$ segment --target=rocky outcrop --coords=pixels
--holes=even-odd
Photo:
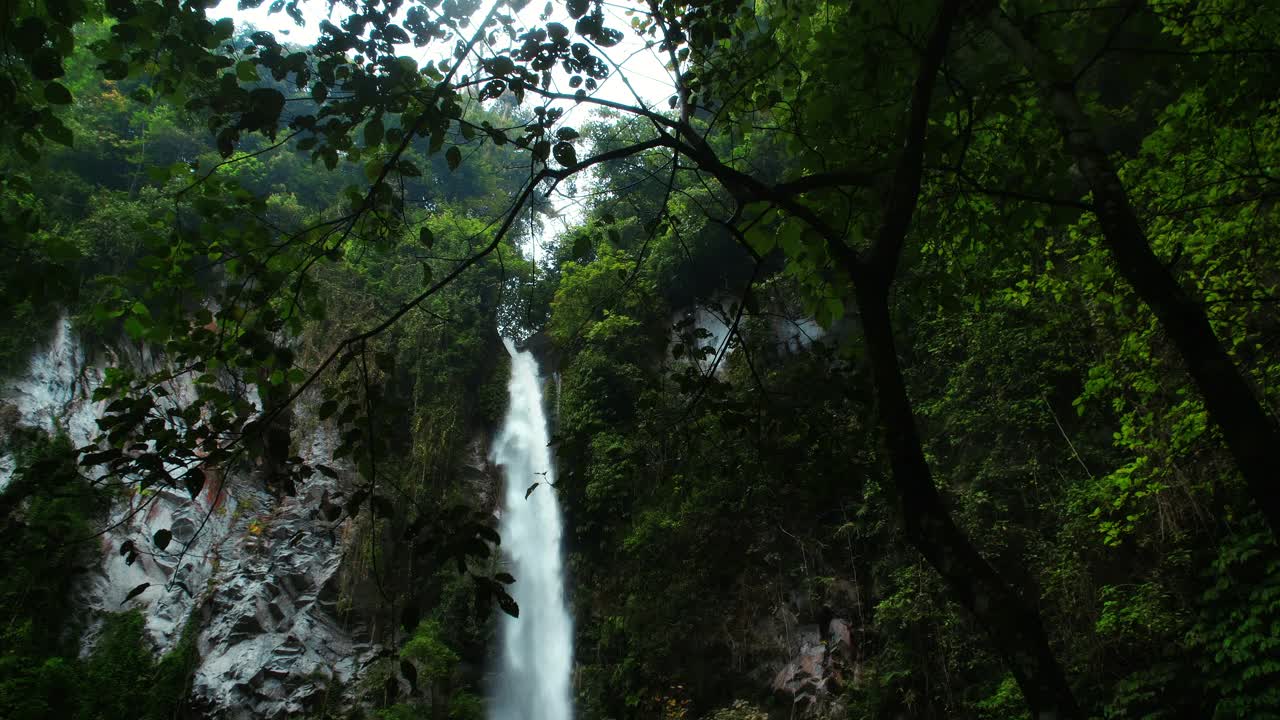
[[[347,685],[382,652],[364,627],[344,610],[338,583],[348,525],[334,510],[342,499],[349,470],[337,465],[338,479],[316,474],[292,496],[279,499],[248,471],[210,472],[202,493],[192,500],[184,491],[162,488],[142,493],[128,487],[110,512],[101,541],[101,562],[82,579],[77,600],[85,615],[85,648],[93,646],[102,614],[136,607],[144,613],[146,635],[159,654],[172,648],[195,613],[199,659],[192,678],[193,703],[209,716],[223,718],[280,718],[297,716],[323,700],[330,707],[342,704],[330,696],[335,689]],[[65,432],[76,447],[91,443],[104,407],[91,399],[108,366],[123,360],[143,370],[159,366],[147,352],[126,348],[102,351],[100,359],[90,359],[68,319],[61,319],[48,346],[35,353],[25,374],[9,380],[0,394],[0,430],[27,428]],[[329,430],[309,417],[303,401],[293,438],[304,461],[328,463],[335,440]],[[15,463],[11,456],[0,451],[0,487],[10,479]],[[177,381],[169,390],[179,401],[191,398],[191,387]],[[158,530],[170,530],[172,538],[163,549],[150,540]]]
[[[224,556],[199,609],[200,629],[197,646],[202,659],[194,674],[192,688],[197,704],[216,709],[218,718],[288,718],[314,709],[322,703],[334,704],[333,691],[352,682],[362,668],[377,658],[382,648],[370,641],[368,629],[343,608],[339,582],[348,520],[330,511],[343,496],[342,482],[317,474],[294,495],[278,501],[259,489],[244,487],[245,497],[253,497],[257,511],[246,512],[233,531],[236,548]],[[328,463],[334,442],[322,427],[301,455],[307,462]]]
[[[770,687],[774,694],[789,703],[794,711],[793,716],[812,715],[825,718],[841,717],[843,708],[836,700],[840,691],[848,682],[856,682],[858,669],[854,652],[852,626],[847,620],[836,618],[829,621],[825,638],[817,624],[801,626],[792,634],[790,658],[774,677]]]

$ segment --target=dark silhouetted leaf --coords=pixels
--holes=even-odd
[[[129,592],[121,603],[123,605],[132,599],[136,597],[148,589],[151,585],[148,581],[147,583],[143,583],[130,590]]]

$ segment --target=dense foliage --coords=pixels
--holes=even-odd
[[[205,16],[205,3],[23,2],[6,5],[0,100],[15,109],[0,124],[0,233],[13,261],[0,275],[11,316],[0,329],[0,365],[13,372],[62,311],[106,345],[127,338],[164,352],[165,368],[121,368],[99,393],[112,402],[95,445],[76,450],[92,484],[42,439],[5,495],[7,649],[1,700],[18,716],[54,712],[38,704],[108,683],[123,709],[147,682],[181,688],[189,645],[153,669],[133,614],[109,620],[93,657],[75,661],[70,592],[83,547],[48,539],[88,534],[106,500],[84,492],[109,478],[140,492],[165,484],[198,495],[211,467],[260,466],[264,484],[281,497],[329,466],[308,467],[291,453],[296,404],[309,401],[340,433],[334,459],[354,466],[351,494],[337,511],[354,522],[347,609],[377,617],[400,652],[369,672],[360,695],[381,717],[477,718],[490,601],[515,614],[491,550],[498,539],[458,473],[468,445],[502,413],[500,332],[526,339],[563,378],[555,399],[560,480],[552,487],[566,508],[577,627],[577,707],[585,718],[758,718],[762,710],[856,717],[1263,718],[1280,713],[1280,498],[1277,209],[1280,6],[1231,0],[1105,4],[1017,2],[651,2],[627,8],[629,29],[591,0],[524,10],[524,4],[341,2],[311,48]],[[629,71],[621,43],[651,42],[674,79],[668,106],[604,99],[599,84]],[[776,670],[796,652],[791,633],[811,625],[840,658],[818,695],[769,697]],[[551,194],[591,177],[581,218],[534,263],[516,249],[535,240]],[[191,381],[195,400],[181,406],[155,389],[176,375]],[[297,2],[272,4],[301,23]],[[409,675],[418,697],[395,696]]]

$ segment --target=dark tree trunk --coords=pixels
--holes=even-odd
[[[1081,107],[1072,82],[1063,79],[1055,61],[1032,44],[1013,23],[997,12],[991,21],[997,34],[1034,76],[1059,127],[1065,145],[1092,192],[1095,213],[1118,271],[1156,315],[1162,328],[1182,356],[1192,378],[1202,394],[1208,414],[1221,431],[1254,500],[1272,529],[1273,536],[1280,540],[1280,426],[1264,407],[1241,369],[1236,366],[1212,328],[1202,305],[1188,293],[1152,251],[1143,227],[1110,160],[1101,145],[1093,125]]]
[[[1051,649],[1039,616],[1031,603],[1013,590],[995,571],[952,520],[936,488],[924,454],[896,352],[887,301],[887,288],[864,282],[858,288],[859,309],[877,393],[877,403],[906,537],[939,573],[956,600],[978,621],[1022,689],[1033,718],[1040,720],[1065,720],[1082,717],[1066,678]]]

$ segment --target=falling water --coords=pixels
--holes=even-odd
[[[503,617],[499,630],[501,649],[489,715],[492,720],[571,720],[570,677],[572,654],[572,625],[565,601],[561,543],[562,522],[554,485],[555,481],[537,363],[530,353],[517,351],[509,341],[505,341],[512,358],[508,414],[492,449],[492,460],[504,468],[505,483],[500,530],[511,571],[518,581],[510,587],[520,609],[520,618]]]

